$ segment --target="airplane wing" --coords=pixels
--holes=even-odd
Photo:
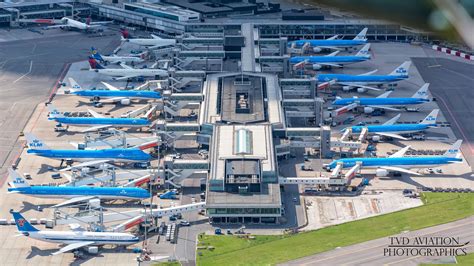
[[[386,106],[378,105],[374,106],[370,105],[367,105],[367,107],[371,107],[375,109],[379,108],[380,109],[384,109],[390,111],[400,112],[401,110],[397,108]]]
[[[343,66],[339,64],[327,63],[317,63],[320,65],[335,67],[337,67],[342,68]]]
[[[326,55],[324,56],[335,56],[341,51],[338,50],[336,51]]]
[[[111,125],[101,125],[97,126],[91,127],[85,129],[81,131],[82,133],[93,132],[97,131],[101,129],[105,129],[113,126]]]
[[[407,151],[412,147],[410,146],[406,146],[390,156],[390,158],[396,158],[403,157]]]
[[[95,161],[90,161],[82,163],[76,165],[61,169],[60,171],[68,171],[75,168],[80,168],[89,166],[93,166],[98,165],[109,162],[111,160],[93,160]]]
[[[53,208],[56,208],[70,205],[78,203],[83,202],[96,198],[95,196],[85,196],[81,197],[77,197],[70,199],[58,204],[53,206]]]
[[[368,90],[381,91],[381,89],[376,88],[368,86],[357,84],[352,84],[341,82],[339,82],[339,84],[347,86],[358,87],[368,89]]]
[[[401,114],[399,114],[397,115],[384,123],[383,125],[391,125],[395,124],[398,120],[400,118]]]
[[[69,25],[64,24],[60,24],[58,25],[53,25],[44,27],[42,28],[46,30],[51,29],[63,27],[67,27]]]
[[[128,99],[125,97],[113,97],[115,98],[110,98],[109,100],[114,102],[119,101],[121,101],[123,99]]]
[[[111,90],[116,91],[118,91],[121,90],[116,87],[108,83],[102,81],[101,83],[108,89]]]
[[[153,39],[161,39],[159,36],[152,34],[151,35]]]
[[[371,75],[377,72],[379,70],[377,69],[374,70],[366,73],[360,74],[358,75],[361,76]]]
[[[387,98],[392,92],[393,91],[388,91],[376,97],[377,98]]]
[[[389,137],[397,139],[405,140],[409,140],[408,139],[404,137],[397,134],[389,133],[379,132],[381,133],[375,133],[378,135]]]
[[[89,25],[104,25],[114,22],[112,21],[98,21],[94,22],[90,22]]]
[[[328,49],[332,50],[341,51],[341,49],[336,47],[328,46],[316,46],[322,49]]]
[[[400,172],[409,174],[414,175],[420,176],[422,175],[418,173],[404,168],[389,166],[385,166],[380,168],[394,172]]]
[[[339,36],[340,35],[335,35],[331,37],[326,40],[334,40],[338,38]]]
[[[125,64],[121,63],[120,66],[125,69],[133,69],[133,67],[131,67]]]
[[[59,251],[52,253],[53,256],[74,250],[87,246],[91,245],[95,243],[94,241],[81,241],[79,242],[75,242],[64,247],[59,250]]]
[[[98,118],[103,118],[105,117],[101,115],[94,111],[90,109],[88,109],[88,111],[93,117]]]

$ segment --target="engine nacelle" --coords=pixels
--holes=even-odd
[[[365,114],[371,114],[374,110],[374,108],[370,107],[364,107],[363,111],[364,111]]]
[[[315,53],[319,53],[323,50],[321,48],[317,47],[313,47],[313,52]]]
[[[87,252],[90,254],[98,254],[98,247],[96,246],[89,246],[91,247],[87,247]]]
[[[387,170],[383,169],[377,169],[376,172],[376,176],[379,177],[384,177],[388,176],[388,172],[389,173]]]
[[[131,101],[130,99],[121,99],[120,102],[121,105],[130,105]]]
[[[321,65],[317,64],[313,64],[312,67],[313,70],[319,70],[323,67]]]
[[[381,137],[377,135],[373,135],[375,136],[372,136],[372,141],[377,142],[379,142],[381,138]]]
[[[357,88],[357,92],[360,93],[364,93],[368,90],[365,88],[363,88],[359,87],[361,88]]]
[[[349,92],[351,90],[351,86],[342,86],[342,90],[345,92]]]

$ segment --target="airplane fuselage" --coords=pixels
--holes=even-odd
[[[47,149],[43,150],[37,149],[28,149],[27,153],[49,158],[56,159],[70,159],[76,161],[81,161],[94,160],[98,159],[125,162],[132,162],[149,161],[151,158],[151,156],[139,149],[114,149],[92,150],[64,150],[60,149],[56,150]]]
[[[293,41],[289,43],[290,46],[294,44],[294,47],[298,48],[303,46],[308,43],[311,47],[316,47],[320,46],[327,47],[351,47],[365,44],[368,42],[365,40],[296,40],[298,41]]]
[[[166,70],[156,69],[93,69],[93,71],[94,71],[101,74],[112,76],[125,76],[129,77],[135,76],[133,77],[142,76],[168,76],[168,72]]]
[[[418,98],[344,98],[342,99],[337,99],[331,104],[338,106],[343,106],[355,103],[362,106],[366,105],[375,106],[379,105],[384,106],[397,106],[412,105],[421,104],[429,101],[428,99]]]
[[[435,167],[441,165],[449,164],[457,162],[462,162],[462,158],[458,158],[439,156],[434,156],[430,157],[413,157],[391,158],[355,158],[339,159],[332,162],[327,167],[331,170],[335,168],[338,162],[342,162],[344,168],[350,168],[356,165],[357,162],[361,162],[363,168],[376,168],[385,166],[389,166],[407,168],[414,168]]]
[[[147,119],[135,118],[107,118],[85,117],[57,117],[48,119],[61,123],[69,125],[86,126],[109,125],[115,126],[134,127],[139,127],[148,126],[152,123]]]
[[[130,234],[126,233],[98,232],[93,232],[81,231],[75,232],[71,231],[36,231],[34,232],[22,232],[23,235],[39,240],[47,242],[56,243],[72,244],[79,242],[86,242],[90,241],[94,242],[94,245],[105,245],[109,244],[114,245],[131,245],[139,242],[139,238]]]
[[[363,128],[367,128],[369,133],[398,133],[405,134],[418,132],[426,130],[433,127],[436,127],[436,124],[396,124],[392,125],[382,125],[360,126],[352,126],[351,128],[353,133],[359,133],[361,132]]]
[[[121,56],[105,56],[101,55],[101,57],[104,61],[109,62],[128,62],[139,63],[144,61],[144,60],[138,57],[128,56],[127,57]]]
[[[302,62],[306,62],[309,64],[314,63],[312,64],[323,63],[346,64],[361,62],[371,59],[370,58],[369,56],[296,56],[290,58],[290,63],[293,64],[297,64]]]
[[[133,90],[123,90],[119,91],[111,90],[83,90],[81,91],[77,91],[72,93],[79,96],[88,97],[97,97],[101,98],[116,97],[135,98],[140,99],[161,99],[161,94],[158,92],[151,91]]]
[[[408,75],[358,75],[336,74],[319,74],[317,78],[319,82],[327,82],[332,80],[336,80],[336,82],[347,83],[353,83],[356,85],[380,84],[397,82],[408,78]]]
[[[8,188],[9,192],[17,193],[39,198],[64,198],[68,199],[73,198],[91,196],[95,196],[101,199],[143,199],[151,197],[148,191],[140,188],[128,187],[124,188],[120,187],[93,187],[83,186],[79,187],[57,186],[29,186],[31,187]]]
[[[148,39],[142,38],[144,39],[128,39],[125,41],[142,46],[164,46],[175,45],[176,43],[177,42],[173,39],[158,39],[152,38]]]

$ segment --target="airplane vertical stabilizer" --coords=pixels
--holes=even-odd
[[[391,76],[408,76],[410,65],[411,67],[411,61],[406,61],[403,63],[389,74]]]
[[[460,155],[460,149],[462,142],[462,140],[457,140],[444,154],[445,157],[456,158],[458,158]]]
[[[39,231],[39,230],[32,226],[19,212],[15,212],[12,210],[10,210],[11,215],[12,214],[18,229],[18,231],[23,232],[35,232]]]
[[[428,89],[430,84],[428,83],[426,83],[411,97],[414,98],[428,99]]]
[[[366,36],[368,28],[364,28],[353,40],[367,40]]]
[[[27,144],[29,149],[36,150],[46,150],[50,148],[34,135],[31,133],[25,133],[25,136],[27,140]]]
[[[430,114],[422,120],[420,124],[436,124],[437,117],[439,113],[439,109],[433,109]]]
[[[14,188],[30,187],[30,186],[26,180],[17,172],[14,170],[10,168],[8,170],[10,176],[13,180],[14,181],[9,184]]]
[[[370,58],[370,54],[369,51],[370,47],[370,43],[366,44],[365,44],[363,48],[356,54],[356,56],[363,57],[365,57]]]

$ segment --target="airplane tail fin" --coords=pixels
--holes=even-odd
[[[27,140],[27,144],[29,149],[36,150],[45,150],[50,148],[39,139],[36,136],[31,133],[25,133],[25,136]]]
[[[14,188],[19,188],[30,187],[30,186],[26,180],[20,174],[14,170],[10,168],[8,170],[9,174],[13,181],[14,182],[10,182],[10,185]]]
[[[127,29],[123,29],[119,32],[121,32],[121,39],[124,40],[129,39],[130,37],[130,35]]]
[[[430,84],[429,83],[425,83],[412,97],[413,98],[418,98],[427,99],[428,97],[428,89]]]
[[[90,56],[88,61],[91,69],[105,69],[94,57]]]
[[[18,212],[16,212],[12,210],[10,210],[11,215],[12,214],[18,229],[18,231],[23,232],[35,232],[40,231],[34,227]]]
[[[433,109],[430,114],[422,120],[421,124],[436,124],[437,117],[439,113],[439,109]]]
[[[411,67],[411,61],[406,61],[403,63],[389,74],[391,76],[408,76],[410,65]]]
[[[91,48],[91,55],[93,58],[102,62],[104,62],[104,60],[101,55],[96,48],[92,47]]]
[[[48,117],[52,119],[57,118],[63,117],[65,116],[61,113],[59,111],[56,107],[51,104],[48,104],[47,106],[49,113]]]
[[[457,140],[444,154],[445,157],[458,158],[460,155],[460,149],[462,142],[462,140]]]
[[[364,28],[361,32],[357,34],[357,36],[352,40],[367,40],[366,36],[368,28]]]
[[[356,56],[363,57],[371,58],[370,57],[370,53],[369,51],[370,47],[370,43],[366,44],[365,44],[363,48],[356,54]]]
[[[78,91],[82,90],[82,88],[73,78],[69,77],[68,80],[69,80],[70,90],[72,92]]]

